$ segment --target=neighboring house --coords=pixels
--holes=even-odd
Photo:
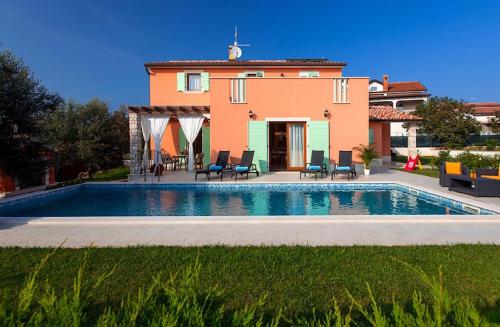
[[[383,75],[383,82],[375,79],[370,80],[369,85],[369,97],[370,105],[380,105],[391,106],[402,112],[410,113],[415,110],[418,104],[428,100],[431,95],[427,93],[427,89],[420,81],[394,82],[389,82],[389,78],[388,75]],[[393,122],[391,125],[391,136],[407,136],[407,131],[402,127],[403,123]]]
[[[496,133],[493,133],[490,128],[490,120],[495,116],[496,112],[500,112],[500,103],[490,102],[479,102],[477,103],[466,103],[466,105],[470,107],[476,119],[481,125],[482,129],[481,131],[481,135],[496,135]]]
[[[186,140],[177,118],[181,115],[203,115],[206,119],[194,143],[196,153],[204,153],[205,164],[215,161],[218,151],[230,150],[232,163],[237,162],[243,150],[249,149],[255,151],[254,161],[260,171],[302,169],[309,160],[311,150],[324,150],[327,163],[337,162],[339,150],[350,150],[357,145],[372,142],[384,157],[390,156],[390,128],[387,122],[400,121],[396,115],[387,120],[383,117],[377,117],[370,123],[369,95],[368,88],[369,81],[367,77],[349,77],[342,75],[346,63],[319,59],[289,59],[285,60],[197,60],[150,62],[144,65],[149,75],[150,93],[150,104],[129,106],[129,116],[131,144],[131,164],[136,174],[141,164],[142,135],[140,115],[169,114],[170,119],[161,142],[162,151],[175,155],[186,148]],[[390,107],[385,111],[398,112]],[[406,121],[409,116],[405,116],[401,121]],[[355,153],[353,160],[359,161]]]

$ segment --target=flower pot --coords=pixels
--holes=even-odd
[[[369,176],[370,174],[370,169],[364,169],[364,174],[365,176]]]

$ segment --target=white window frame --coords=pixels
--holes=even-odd
[[[264,71],[245,71],[244,74],[246,78],[263,78],[265,75]],[[259,73],[262,73],[262,76],[258,76]],[[250,75],[256,75],[254,76],[248,76]]]
[[[230,80],[229,78],[230,88],[230,103],[235,104],[247,103],[246,102],[246,78],[231,78]],[[240,93],[240,86],[242,86],[242,90]]]
[[[299,77],[302,78],[319,78],[320,76],[320,72],[318,71],[300,71],[299,73]],[[312,74],[317,75],[315,76],[311,76]]]
[[[333,81],[333,101],[334,103],[343,104],[349,103],[348,90],[349,79],[347,78],[334,78]]]
[[[201,85],[201,74],[205,71],[201,70],[185,70],[184,72],[185,78],[184,76],[185,82],[184,93],[189,93],[193,94],[204,93],[204,92]],[[200,76],[200,90],[188,90],[189,82],[188,74],[199,74]]]

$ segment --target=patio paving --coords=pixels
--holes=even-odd
[[[329,217],[278,216],[268,217],[213,217],[209,219],[197,217],[114,217],[42,218],[36,219],[0,218],[0,246],[57,246],[64,242],[66,247],[99,246],[163,245],[195,246],[213,244],[238,245],[398,245],[470,243],[489,243],[500,244],[500,215],[492,216],[341,216]],[[370,176],[360,176],[354,182],[395,182],[404,184],[500,212],[500,198],[477,198],[452,192],[440,187],[437,179],[393,170],[384,170]],[[329,177],[316,181],[312,178],[299,180],[298,172],[269,173],[257,178],[252,177],[248,180],[240,180],[236,183],[295,183],[299,182],[316,183],[331,182]],[[160,183],[194,183],[194,174],[183,171],[169,172],[160,178]],[[146,183],[157,183],[157,179],[150,175]],[[335,182],[347,182],[346,177],[335,178]],[[224,183],[235,183],[229,177],[224,179]],[[216,178],[210,182],[221,183]],[[198,183],[206,183],[203,177]],[[144,178],[139,178],[137,182],[142,183]]]

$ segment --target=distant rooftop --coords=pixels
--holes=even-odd
[[[181,60],[159,61],[145,63],[145,67],[162,67],[195,66],[307,66],[330,67],[341,67],[346,66],[346,62],[331,61],[323,58],[317,59],[313,58],[309,59],[305,58],[299,58],[297,59],[267,60]]]
[[[478,116],[486,116],[495,115],[496,111],[500,112],[500,103],[492,102],[478,102],[474,103],[465,103],[465,105],[470,107],[474,114]]]

